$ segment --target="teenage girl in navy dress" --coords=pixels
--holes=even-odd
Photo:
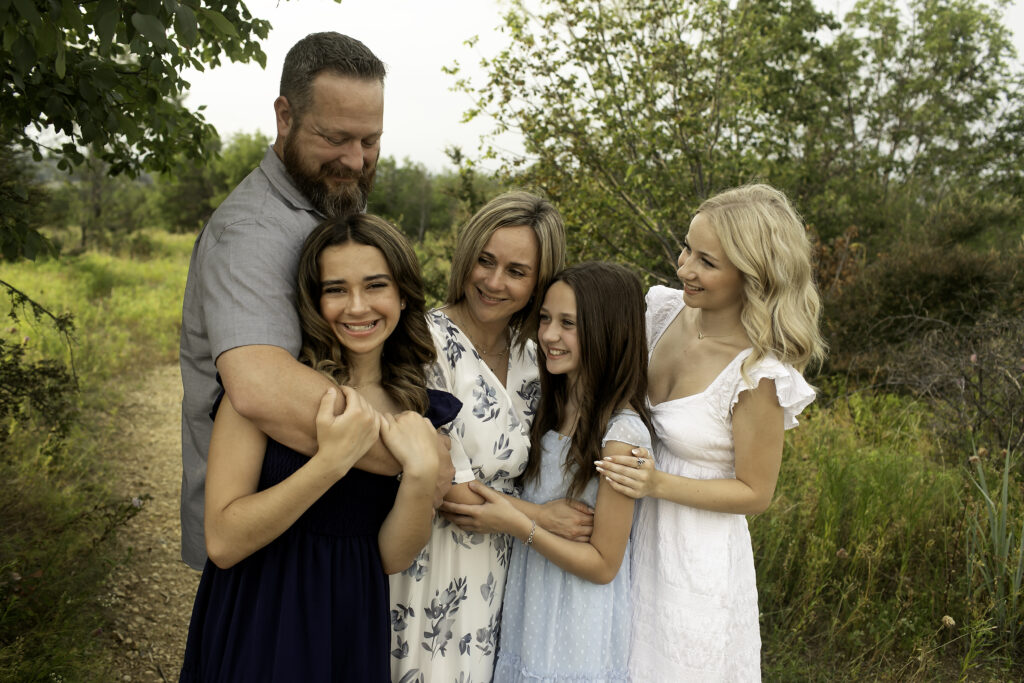
[[[181,676],[181,681],[389,681],[389,600],[387,575],[407,568],[430,535],[439,447],[435,427],[452,419],[461,406],[450,394],[425,390],[424,366],[436,358],[425,320],[424,299],[416,256],[400,232],[376,216],[358,215],[321,224],[307,239],[300,258],[298,307],[303,329],[301,360],[335,380],[339,386],[324,393],[316,420],[319,450],[309,458],[273,441],[237,412],[225,396],[216,408],[206,484],[205,530],[208,559],[196,598]],[[379,437],[403,467],[401,479],[368,473],[351,467]],[[345,409],[337,415],[334,407],[337,392],[345,395]]]

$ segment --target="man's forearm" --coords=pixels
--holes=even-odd
[[[315,418],[321,397],[333,384],[326,376],[296,361],[284,348],[264,345],[234,347],[217,358],[217,367],[227,392],[235,409],[271,438],[286,446],[306,455],[312,455],[317,449]],[[379,440],[354,467],[373,473],[388,475],[398,474],[401,467]],[[336,411],[340,412],[344,407],[344,399],[339,391]]]

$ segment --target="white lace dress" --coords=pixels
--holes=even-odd
[[[658,499],[644,498],[639,505],[632,543],[633,612],[630,678],[637,683],[698,681],[702,683],[760,681],[760,642],[755,571],[747,521],[744,515],[706,511]],[[741,377],[740,366],[752,349],[741,352],[703,392],[652,406],[655,448],[654,457],[660,471],[696,479],[735,478],[735,459],[731,425],[732,411],[740,393],[750,388]],[[774,379],[786,430],[797,425],[795,416],[814,400],[814,390],[793,367],[768,357],[749,372],[754,386],[763,378]],[[650,353],[668,326],[684,307],[680,290],[654,286],[647,295],[647,328]]]
[[[433,535],[409,569],[391,577],[392,679],[395,683],[487,683],[492,677],[501,611],[512,540],[509,535],[465,533],[439,515],[434,520]],[[462,410],[450,426],[455,482],[479,481],[503,493],[514,492],[514,479],[525,469],[530,443],[529,434],[539,393],[536,345],[531,340],[522,353],[511,352],[506,385],[502,385],[479,356],[468,338],[442,311],[431,311],[427,318],[439,359],[427,377],[431,388],[447,390],[463,402]]]

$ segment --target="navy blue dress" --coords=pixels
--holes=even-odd
[[[389,647],[390,643],[389,582],[382,568],[377,533],[393,504],[399,484],[396,478],[352,470],[335,484],[277,539],[229,569],[220,569],[207,559],[195,601],[180,681],[209,683],[233,681],[320,681],[385,682],[390,680]],[[308,461],[307,457],[269,439],[259,481],[259,491],[280,483]],[[462,404],[449,393],[429,390],[430,406],[426,416],[438,427],[454,418]]]

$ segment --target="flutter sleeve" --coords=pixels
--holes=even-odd
[[[681,291],[675,289],[659,285],[651,287],[645,297],[646,307],[646,313],[645,317],[648,348],[648,355],[652,352],[661,335],[683,307]]]
[[[814,389],[795,368],[788,364],[784,364],[773,356],[768,356],[763,360],[750,372],[751,384],[747,384],[740,374],[733,389],[729,406],[730,414],[738,401],[740,393],[757,386],[763,378],[774,380],[777,398],[784,412],[784,429],[788,430],[798,426],[797,415],[815,399],[816,393]]]

